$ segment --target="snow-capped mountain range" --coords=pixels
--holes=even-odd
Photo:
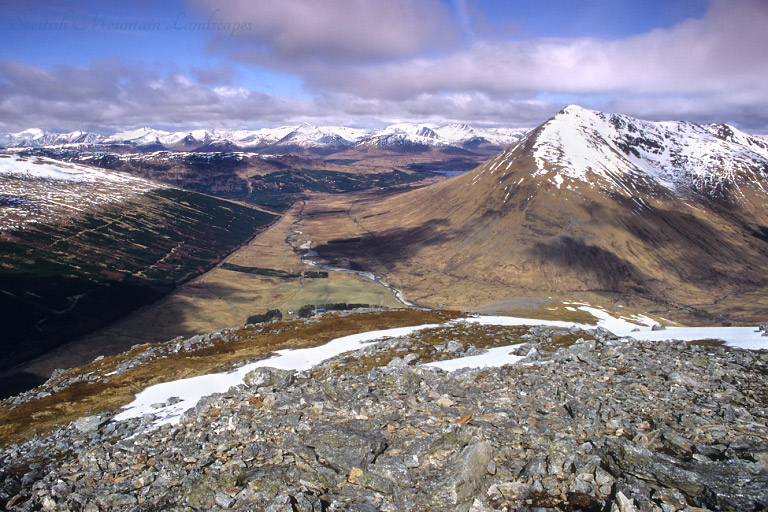
[[[306,124],[254,130],[198,130],[171,132],[146,127],[115,133],[109,136],[79,131],[63,134],[30,129],[21,132],[0,134],[0,147],[51,147],[80,149],[116,146],[128,146],[139,149],[200,150],[228,150],[265,151],[297,148],[336,151],[357,147],[367,148],[372,147],[392,148],[417,147],[476,147],[481,145],[504,147],[517,142],[528,130],[517,128],[499,128],[481,129],[462,124],[437,125],[404,123],[393,124],[381,130],[368,130],[339,126],[317,126]]]

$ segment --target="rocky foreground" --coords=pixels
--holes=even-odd
[[[768,353],[678,342],[643,342],[616,337],[606,331],[536,327],[510,330],[521,344],[514,351],[526,358],[513,366],[450,373],[420,365],[425,361],[478,352],[469,336],[437,343],[417,335],[377,342],[351,355],[337,357],[307,373],[262,369],[250,373],[245,384],[203,400],[176,425],[155,426],[152,416],[117,423],[108,415],[86,417],[42,437],[0,450],[0,504],[9,510],[133,511],[180,510],[355,511],[579,510],[592,511],[765,510],[768,503]]]

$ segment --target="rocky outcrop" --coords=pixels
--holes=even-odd
[[[570,331],[538,327],[523,334],[516,352],[528,357],[518,364],[490,369],[447,372],[420,365],[423,349],[415,339],[404,337],[369,345],[355,355],[336,358],[305,373],[261,368],[248,375],[244,384],[202,400],[175,425],[152,426],[153,416],[119,422],[104,416],[83,418],[48,435],[4,448],[0,453],[0,501],[8,510],[137,511],[162,510],[373,511],[608,510],[627,511],[764,510],[768,505],[768,354],[721,347],[691,346],[684,342],[644,342],[618,338],[600,329],[574,333],[572,343],[551,343]],[[471,338],[441,347],[447,357],[472,344]],[[355,364],[375,355],[378,365]]]

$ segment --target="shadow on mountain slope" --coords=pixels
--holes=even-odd
[[[72,335],[74,326],[70,325],[72,319],[45,319],[46,332],[55,329],[61,329],[61,335],[46,345],[34,338],[29,341],[19,341],[18,333],[14,332],[12,337],[0,339],[0,346],[5,353],[15,355],[19,364],[12,367],[2,367],[0,373],[0,399],[28,390],[45,382],[56,369],[66,369],[87,364],[100,356],[109,356],[126,352],[136,345],[165,342],[178,336],[190,337],[199,334],[205,334],[209,330],[197,328],[196,323],[200,318],[212,315],[211,310],[206,308],[205,301],[177,300],[172,308],[152,305],[150,298],[139,295],[136,302],[127,302],[120,304],[125,308],[113,315],[102,314],[105,321],[94,330],[95,323],[80,322],[85,331]],[[125,298],[125,293],[118,289],[102,292],[82,306],[85,311],[94,312],[98,306],[109,312],[118,307],[115,299]],[[215,293],[224,297],[233,298],[244,291],[235,287],[227,287],[217,282]],[[8,317],[6,313],[0,314],[0,323],[7,326]],[[159,293],[153,299],[162,298]],[[118,313],[126,315],[119,319]],[[136,310],[130,313],[130,306]],[[119,287],[120,282],[112,285]],[[140,294],[142,289],[134,292]]]
[[[331,240],[327,243],[315,247],[315,251],[322,257],[332,262],[349,261],[356,270],[362,270],[367,268],[366,261],[374,259],[385,265],[403,261],[413,257],[424,247],[441,244],[459,236],[459,231],[449,229],[450,224],[447,220],[439,219],[432,219],[418,226],[406,228],[395,228],[377,233],[371,233],[358,237],[346,239]]]
[[[600,289],[612,291],[633,291],[645,293],[645,276],[636,266],[612,252],[595,245],[591,245],[567,235],[563,234],[545,241],[535,242],[528,253],[539,262],[543,264],[553,264],[572,272],[586,274],[597,281]]]

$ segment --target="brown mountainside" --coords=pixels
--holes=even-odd
[[[765,207],[768,202],[768,149],[755,140],[728,127],[704,127],[687,123],[653,123],[569,107],[520,141],[473,171],[445,182],[378,201],[360,201],[349,213],[368,234],[350,243],[329,243],[316,248],[321,255],[332,260],[349,259],[363,266],[374,259],[401,281],[407,296],[427,304],[437,300],[469,308],[517,294],[544,295],[553,293],[606,292],[687,305],[712,303],[728,295],[763,289],[768,282],[768,212]],[[452,302],[449,292],[433,294],[435,287],[452,287],[463,280],[465,285]],[[475,295],[466,283],[496,286],[495,292]],[[431,290],[425,280],[442,280]],[[758,310],[741,317],[761,316]]]

